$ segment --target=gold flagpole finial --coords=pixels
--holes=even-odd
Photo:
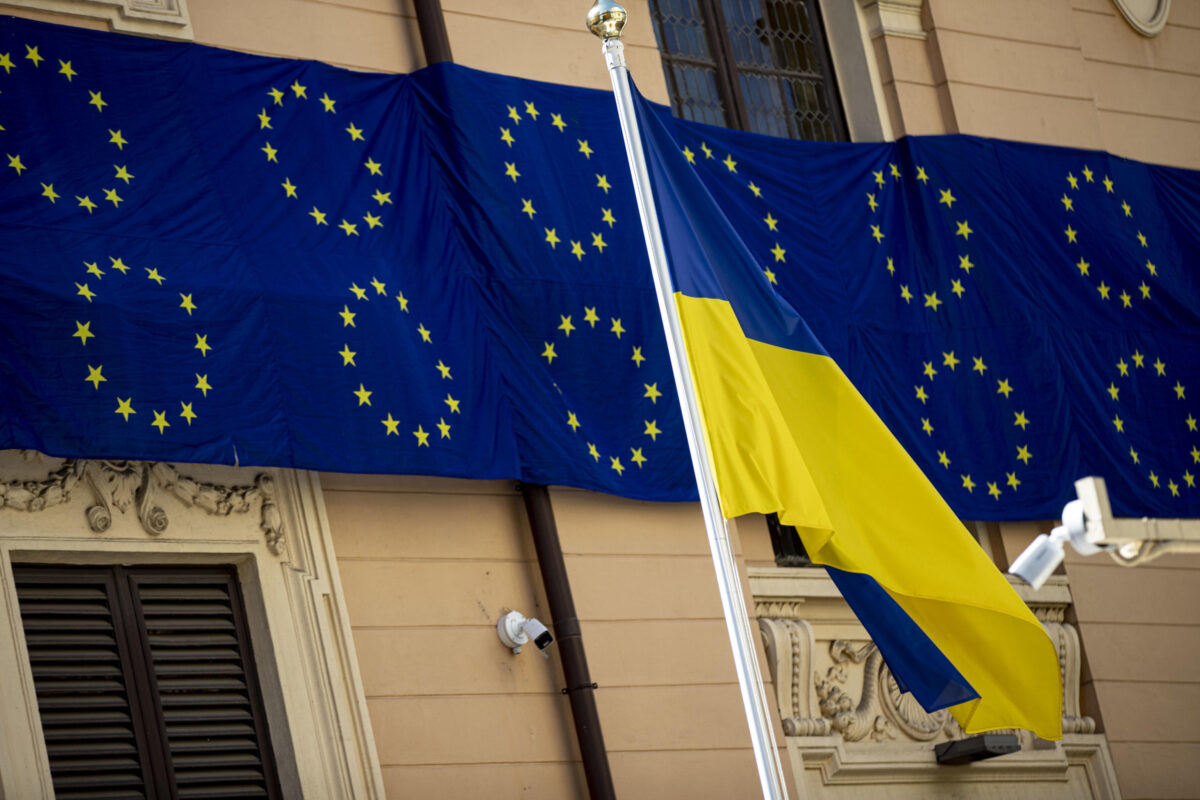
[[[603,39],[607,40],[621,37],[623,28],[627,20],[627,12],[622,6],[613,0],[597,0],[587,14],[587,25],[591,32]]]

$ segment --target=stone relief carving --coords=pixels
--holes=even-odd
[[[887,718],[876,711],[877,685],[882,664],[882,658],[876,646],[870,642],[857,648],[842,639],[830,643],[829,651],[833,663],[826,671],[824,678],[814,673],[814,681],[822,716],[830,720],[833,729],[847,741],[858,741],[868,738],[879,742],[896,736]],[[847,667],[850,662],[864,664],[860,694],[857,704],[843,687],[848,682]]]
[[[154,462],[66,459],[60,467],[39,480],[0,480],[0,508],[37,512],[68,502],[81,483],[90,489],[94,502],[84,511],[88,526],[94,533],[105,533],[113,522],[113,507],[123,514],[132,507],[145,531],[152,536],[161,535],[170,524],[166,513],[158,503],[166,492],[190,507],[197,507],[214,516],[249,512],[257,500],[260,507],[260,526],[271,551],[280,555],[286,548],[282,517],[276,503],[274,481],[268,473],[258,474],[251,485],[227,486],[202,482],[183,475],[169,464]]]

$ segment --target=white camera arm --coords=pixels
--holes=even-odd
[[[1104,479],[1099,477],[1085,477],[1075,482],[1077,496],[1082,503],[1085,521],[1085,537],[1088,544],[1108,551],[1115,561],[1124,566],[1134,566],[1168,553],[1200,553],[1200,519],[1148,518],[1113,518]]]

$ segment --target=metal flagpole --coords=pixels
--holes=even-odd
[[[613,0],[598,0],[588,14],[588,29],[604,40],[603,49],[613,85],[662,318],[702,508],[721,601],[764,797],[768,800],[786,800],[787,796],[761,675],[755,655],[755,637],[752,633],[725,520],[721,512],[720,503],[686,353],[667,265],[667,261],[633,104],[621,35],[627,16],[625,10]]]

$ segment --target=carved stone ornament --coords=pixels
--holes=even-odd
[[[167,529],[169,522],[166,512],[156,502],[168,492],[189,507],[197,507],[212,515],[249,512],[255,500],[260,500],[260,525],[269,548],[278,556],[286,547],[282,518],[275,500],[273,479],[266,473],[257,474],[252,485],[226,486],[201,482],[180,474],[173,466],[160,462],[66,459],[59,468],[40,480],[0,480],[0,508],[37,512],[69,501],[81,482],[91,490],[95,502],[85,510],[86,522],[94,533],[105,533],[113,522],[113,507],[122,513],[133,507],[142,526],[149,535],[158,536]]]

